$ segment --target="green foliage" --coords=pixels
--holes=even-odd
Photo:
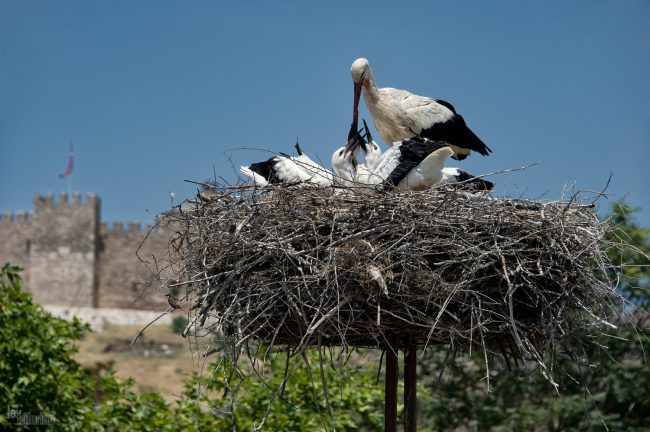
[[[0,402],[0,426],[5,427],[10,424],[14,430],[30,430],[32,426],[18,424],[7,409],[14,409],[16,415],[40,415],[57,423],[78,420],[84,413],[83,399],[90,393],[92,387],[86,371],[72,359],[76,351],[73,342],[81,338],[86,328],[77,320],[70,322],[54,318],[39,306],[33,303],[30,296],[21,290],[21,279],[19,275],[19,268],[7,264],[2,269],[0,284]]]
[[[231,412],[229,392],[224,376],[232,376],[228,386],[235,390],[236,401],[232,416],[220,416],[217,422],[218,430],[229,430],[233,421],[239,430],[252,430],[264,417],[270,405],[271,413],[264,424],[265,430],[281,431],[342,430],[349,431],[380,430],[383,424],[383,385],[375,383],[376,365],[358,365],[347,367],[335,367],[328,359],[322,358],[322,376],[318,350],[310,350],[305,357],[291,357],[288,363],[286,353],[270,354],[265,363],[263,372],[255,373],[250,364],[241,364],[243,373],[224,371],[213,379],[195,376],[193,381],[188,383],[188,397],[197,398],[217,412]],[[287,367],[291,372],[288,380],[283,387],[284,372]],[[327,385],[324,392],[322,377]],[[199,387],[203,389],[201,397],[198,391]]]
[[[634,218],[634,214],[639,210],[621,202],[613,204],[609,220],[613,227],[608,240],[620,244],[620,247],[612,247],[608,253],[610,261],[621,268],[613,270],[612,279],[619,280],[619,286],[622,293],[633,303],[645,309],[650,306],[650,258],[650,229],[639,227]]]
[[[7,265],[2,270],[0,282],[0,402],[0,430],[33,430],[34,424],[20,424],[13,415],[40,416],[51,422],[52,430],[109,431],[168,431],[231,430],[231,416],[225,414],[230,400],[222,375],[212,379],[196,376],[187,383],[186,398],[170,405],[158,394],[138,394],[132,390],[133,380],[121,381],[116,379],[109,365],[99,365],[92,370],[84,368],[74,360],[75,344],[90,329],[76,320],[70,322],[53,317],[41,307],[33,303],[29,295],[22,290],[18,267]],[[282,395],[275,399],[265,430],[297,431],[326,429],[351,430],[379,429],[382,422],[383,386],[374,384],[375,372],[372,367],[359,366],[350,371],[325,365],[323,370],[328,384],[327,393],[333,414],[332,420],[326,415],[327,409],[322,397],[319,363],[298,361]],[[235,418],[240,430],[250,430],[251,425],[264,417],[272,392],[280,387],[285,358],[282,354],[271,356],[264,382],[248,367],[249,376],[238,381],[239,390]],[[198,393],[197,384],[202,384],[206,391]],[[218,409],[206,409],[207,405]]]
[[[559,359],[557,365],[566,373],[558,391],[536,371],[529,371],[522,367],[510,371],[496,359],[490,359],[490,393],[487,392],[486,371],[482,355],[460,355],[446,364],[444,377],[436,388],[437,375],[443,367],[446,352],[429,353],[420,363],[424,370],[420,377],[433,398],[420,401],[420,424],[435,430],[466,430],[513,431],[542,431],[606,430],[604,423],[610,430],[645,431],[650,423],[650,369],[643,356],[643,349],[650,350],[650,332],[637,333],[632,329],[619,329],[612,336],[602,336],[598,342],[608,347],[605,352],[593,344],[585,356],[592,364],[578,367],[569,359]]]
[[[171,432],[180,430],[187,431],[195,431],[199,430],[196,426],[199,418],[205,414],[201,412],[194,412],[188,404],[181,402],[176,406],[166,403],[160,395],[154,393],[138,394],[130,389],[134,384],[134,380],[119,381],[115,377],[109,369],[101,379],[102,392],[105,396],[105,400],[95,406],[93,410],[88,413],[78,429],[86,431],[167,431]]]
[[[183,332],[188,323],[188,318],[184,315],[178,315],[172,319],[171,328],[174,333],[179,334]]]

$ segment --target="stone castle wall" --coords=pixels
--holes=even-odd
[[[8,261],[25,269],[23,275],[28,289],[38,303],[51,305],[137,309],[163,309],[167,304],[154,279],[153,267],[143,264],[135,253],[151,261],[151,255],[160,256],[169,239],[169,232],[162,228],[151,230],[151,226],[143,227],[136,223],[129,223],[126,229],[117,221],[110,230],[107,224],[100,221],[100,199],[91,193],[83,199],[79,193],[69,197],[65,194],[60,194],[58,200],[48,194],[35,196],[33,212],[4,213],[0,225],[0,266]]]
[[[101,247],[99,267],[98,307],[146,309],[154,305],[161,307],[168,305],[166,300],[158,290],[160,284],[155,280],[156,274],[156,268],[152,256],[159,257],[169,241],[170,233],[160,226],[153,229],[150,224],[143,228],[137,222],[129,222],[125,228],[122,222],[113,222],[111,229],[106,222],[102,222],[100,228]]]
[[[31,222],[32,216],[31,212],[19,211],[14,213],[10,212],[4,212],[0,221],[0,267],[8,262],[25,269],[22,276],[27,280],[29,276],[29,252],[32,235],[31,236],[32,226]]]

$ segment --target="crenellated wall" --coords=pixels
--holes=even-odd
[[[29,251],[29,269],[28,286],[36,301],[43,304],[81,306],[96,306],[97,271],[96,266],[98,230],[100,207],[100,199],[92,194],[88,194],[83,202],[79,193],[69,197],[63,192],[56,201],[51,194],[36,196],[34,200],[34,211],[31,223],[32,228]]]
[[[100,221],[101,200],[91,193],[83,197],[77,193],[69,197],[63,192],[56,199],[52,194],[38,195],[34,198],[34,212],[4,212],[0,221],[0,265],[10,262],[24,268],[24,276],[28,289],[39,303],[52,305],[150,309],[160,309],[166,306],[166,300],[158,290],[150,268],[139,260],[136,251],[151,262],[151,255],[159,256],[166,246],[169,239],[169,232],[161,227],[148,234],[152,226],[141,227],[138,222],[130,222],[125,226],[119,222],[114,222],[111,227]]]
[[[125,227],[122,221],[115,221],[110,226],[105,221],[100,224],[101,251],[100,256],[99,289],[98,303],[100,307],[116,307],[141,309],[156,306],[163,307],[167,305],[166,299],[156,290],[159,285],[155,280],[154,266],[142,261],[152,262],[152,255],[159,256],[168,243],[170,235],[168,231],[161,227],[154,228],[150,225],[142,226],[137,222],[128,222]]]
[[[4,212],[0,221],[0,266],[7,262],[17,265],[25,269],[23,275],[26,280],[29,276],[29,253],[32,228],[31,219],[33,214],[23,211],[15,212]]]

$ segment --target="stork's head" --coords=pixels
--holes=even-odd
[[[332,156],[332,168],[334,176],[334,181],[336,185],[343,186],[350,186],[355,180],[358,163],[356,159],[354,151],[348,151],[347,146],[343,146],[335,151]]]
[[[379,164],[381,160],[382,151],[378,144],[375,142],[370,133],[370,130],[364,118],[363,121],[365,132],[365,140],[368,142],[361,146],[366,153],[365,160],[365,166],[371,170],[374,170]]]
[[[359,58],[354,61],[351,67],[351,72],[352,78],[355,84],[362,84],[363,80],[367,73],[370,69],[370,66],[368,60],[364,58]]]
[[[344,151],[343,156],[351,155],[352,158],[355,159],[355,164],[359,153],[361,150],[365,151],[366,142],[361,134],[361,131],[357,130],[354,121],[349,131],[347,144],[343,147]]]
[[[372,76],[369,63],[367,59],[363,58],[359,58],[353,62],[351,69],[351,73],[354,84],[354,91],[353,119],[354,123],[358,117],[358,106],[362,88],[366,79]]]
[[[341,186],[351,186],[356,179],[358,163],[357,156],[362,145],[366,144],[360,132],[356,129],[356,125],[353,123],[349,132],[347,144],[334,152],[332,156],[332,167],[336,183]]]

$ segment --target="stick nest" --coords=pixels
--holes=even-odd
[[[231,348],[240,348],[250,341],[261,341],[267,346],[299,347],[336,345],[384,348],[390,336],[398,341],[398,348],[412,340],[423,347],[433,343],[464,347],[478,346],[523,360],[535,360],[543,366],[544,355],[571,349],[580,338],[606,322],[613,310],[614,290],[606,280],[607,260],[605,254],[607,224],[600,221],[591,206],[570,202],[521,201],[473,195],[454,189],[435,188],[425,192],[381,193],[365,190],[338,191],[305,187],[277,187],[263,190],[242,186],[217,186],[164,217],[175,232],[170,244],[170,257],[178,270],[175,279],[184,289],[191,306],[190,321],[185,333],[204,327],[223,333]]]

